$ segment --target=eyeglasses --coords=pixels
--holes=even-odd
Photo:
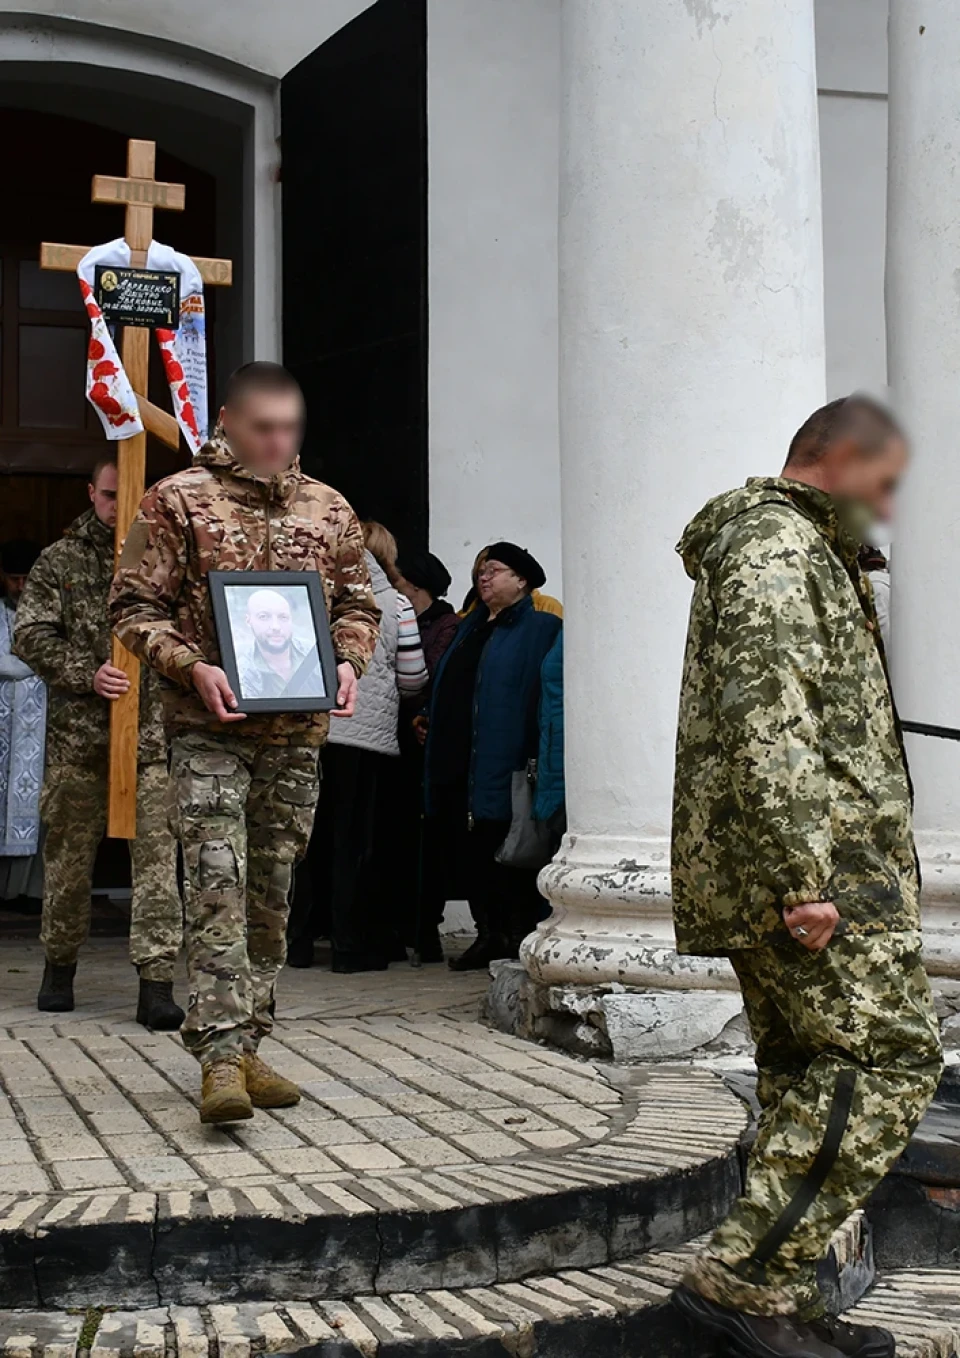
[[[478,581],[485,579],[490,578],[506,573],[512,573],[509,568],[501,564],[485,564],[477,573]]]

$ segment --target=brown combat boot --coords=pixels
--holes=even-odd
[[[244,1066],[246,1090],[254,1107],[264,1109],[290,1107],[300,1102],[301,1096],[300,1090],[296,1084],[280,1075],[269,1067],[259,1056],[253,1053],[245,1053],[244,1058]]]
[[[239,1059],[227,1057],[213,1060],[202,1065],[202,1095],[200,1109],[200,1122],[206,1124],[222,1124],[251,1118],[254,1114],[251,1100],[245,1086],[243,1065]]]

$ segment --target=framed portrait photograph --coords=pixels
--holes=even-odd
[[[256,572],[210,571],[208,579],[222,665],[237,698],[238,710],[246,713],[319,712],[335,709],[338,684],[336,662],[320,577],[317,572],[278,571]]]

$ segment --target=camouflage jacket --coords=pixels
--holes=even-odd
[[[201,451],[193,466],[157,484],[147,493],[125,542],[110,598],[110,619],[122,643],[163,676],[165,716],[169,731],[201,727],[280,744],[321,744],[329,727],[327,714],[287,713],[246,717],[243,723],[224,728],[208,712],[191,685],[190,670],[198,660],[221,664],[206,574],[211,570],[317,570],[321,578],[338,662],[348,661],[362,675],[377,642],[379,617],[365,561],[362,531],[353,510],[337,492],[303,474],[297,461],[284,473],[267,480],[256,477],[237,462],[223,436],[215,436]]]
[[[709,503],[689,525],[679,547],[688,574],[695,580],[681,693],[673,816],[673,898],[678,947],[682,952],[713,955],[789,939],[780,915],[784,905],[832,899],[849,932],[868,933],[919,928],[918,880],[912,830],[911,789],[870,590],[857,564],[857,545],[840,521],[831,497],[800,482],[760,478]]]
[[[32,568],[17,610],[14,650],[48,685],[47,762],[82,766],[102,760],[109,740],[109,703],[93,691],[93,675],[111,656],[111,635],[107,612],[107,598],[113,573],[114,535],[90,509],[73,522],[63,538],[46,548]],[[139,755],[142,762],[166,759],[166,748],[157,682],[146,673],[141,676]]]

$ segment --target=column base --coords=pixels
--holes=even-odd
[[[542,985],[530,979],[522,963],[504,960],[491,964],[491,983],[485,1000],[483,1018],[493,1026],[512,1035],[543,1042],[578,1055],[611,1060],[619,1064],[639,1064],[693,1058],[711,1059],[748,1055],[751,1047],[739,992],[704,989],[635,989],[615,983],[595,985]]]
[[[675,947],[670,894],[669,842],[666,838],[643,841],[571,834],[566,836],[557,858],[540,873],[539,888],[553,905],[553,912],[521,946],[521,959],[531,980],[541,985],[620,985],[689,990],[736,989],[736,979],[726,959],[679,955]]]
[[[501,1029],[587,1055],[628,1063],[747,1052],[749,1045],[736,978],[727,960],[680,955],[676,951],[672,924],[668,840],[643,841],[571,834],[566,837],[558,857],[541,873],[540,884],[554,911],[521,945],[521,963],[497,963],[486,1006],[488,1020]],[[928,832],[917,837],[924,879],[923,906],[924,955],[948,1047],[960,1048],[960,838]]]
[[[742,1003],[732,969],[725,959],[684,956],[676,952],[671,909],[668,840],[641,841],[571,834],[566,837],[558,857],[541,873],[540,888],[553,905],[553,914],[521,945],[521,963],[496,963],[485,1014],[496,1027],[585,1055],[612,1058],[621,1064],[746,1051],[748,1040],[742,1017]]]
[[[936,832],[918,832],[916,839],[923,881],[922,904],[924,939],[924,955],[928,971],[936,989],[942,980],[960,981],[960,837],[950,833]]]

